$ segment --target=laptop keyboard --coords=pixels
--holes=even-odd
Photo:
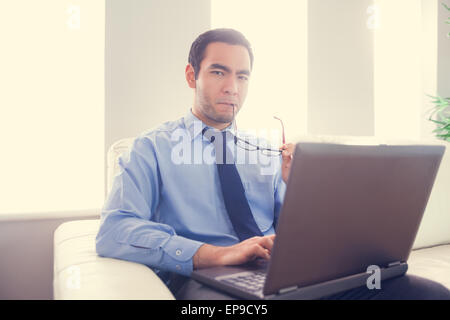
[[[266,273],[258,271],[251,271],[249,272],[243,272],[216,278],[218,280],[222,282],[239,288],[243,290],[251,292],[255,292],[262,291],[265,281]]]

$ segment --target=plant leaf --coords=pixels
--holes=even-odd
[[[437,124],[444,125],[445,125],[445,122],[435,120],[431,119],[428,119],[431,121]]]

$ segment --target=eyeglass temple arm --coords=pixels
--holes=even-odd
[[[283,151],[269,148],[263,148],[246,140],[238,138],[237,136],[234,136],[234,141],[236,144],[238,140],[251,146],[256,148],[256,150],[264,150],[276,152],[280,152],[281,153]]]
[[[282,142],[284,146],[285,143],[285,134],[283,121],[279,118],[275,116],[272,116],[276,119],[280,121],[282,128]]]

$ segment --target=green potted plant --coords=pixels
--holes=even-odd
[[[428,96],[432,99],[433,107],[430,113],[429,120],[436,124],[437,128],[433,132],[437,138],[450,142],[450,97],[445,98],[438,96]],[[441,4],[450,12],[450,8],[444,3]],[[445,23],[450,24],[450,17],[448,17]],[[447,36],[450,37],[450,31]]]
[[[432,102],[434,106],[430,113],[429,120],[436,124],[437,128],[433,130],[437,138],[450,142],[450,97],[444,98],[437,96],[438,97],[432,96],[428,96],[432,98]]]

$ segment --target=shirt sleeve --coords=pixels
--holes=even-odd
[[[177,235],[174,229],[169,225],[155,222],[155,215],[159,201],[162,182],[160,176],[154,143],[149,137],[141,136],[135,140],[129,152],[119,158],[119,172],[115,178],[101,213],[101,224],[96,239],[96,250],[99,255],[141,263],[160,270],[175,272],[184,275],[190,275],[193,269],[193,255],[203,243]]]

